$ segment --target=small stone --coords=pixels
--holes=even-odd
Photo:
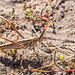
[[[68,10],[65,10],[65,12],[68,12]]]
[[[64,11],[61,11],[62,14],[64,14]]]
[[[61,15],[61,18],[64,18],[64,15]]]
[[[60,29],[62,29],[62,27],[57,28]]]
[[[65,8],[65,6],[61,5],[62,8]]]

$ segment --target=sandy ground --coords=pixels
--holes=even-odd
[[[62,74],[56,73],[45,73],[33,72],[28,69],[28,67],[29,65],[34,68],[38,68],[44,66],[46,66],[45,62],[44,62],[40,59],[43,59],[49,63],[49,64],[53,64],[55,62],[53,62],[55,47],[56,44],[58,48],[58,49],[56,57],[57,63],[59,60],[60,56],[64,56],[62,57],[66,58],[70,57],[69,61],[71,58],[72,54],[74,57],[75,53],[75,1],[73,0],[65,0],[59,5],[58,9],[55,9],[54,11],[53,18],[52,23],[53,21],[53,25],[52,27],[50,26],[48,27],[45,33],[44,38],[45,40],[43,41],[47,43],[49,47],[44,46],[44,43],[39,43],[33,47],[32,48],[22,49],[18,50],[18,54],[14,62],[12,59],[13,58],[7,55],[8,54],[3,53],[4,55],[4,60],[1,56],[1,53],[0,56],[0,75],[60,75]],[[36,35],[32,28],[32,25],[38,33],[40,35],[45,26],[46,26],[47,22],[43,21],[37,21],[35,22],[31,20],[30,21],[27,19],[25,19],[26,16],[26,13],[23,8],[23,4],[24,6],[25,2],[27,2],[27,6],[26,4],[27,9],[26,9],[28,12],[30,7],[36,12],[40,15],[40,12],[44,5],[45,5],[46,1],[47,0],[0,0],[0,16],[2,16],[8,19],[8,21],[11,16],[10,13],[12,12],[12,8],[15,8],[15,14],[14,12],[15,20],[14,18],[11,20],[10,21],[14,26],[24,37],[26,39],[33,37],[36,37]],[[13,42],[15,39],[14,37],[8,28],[6,28],[5,31],[6,32],[0,33],[0,36],[2,36],[6,38],[11,39]],[[6,44],[10,42],[0,38],[0,45]],[[4,28],[8,26],[4,23],[0,22],[0,28]],[[20,40],[22,40],[22,38],[13,30],[12,30],[17,38]],[[59,51],[60,50],[62,50],[68,53],[70,55],[65,55],[64,53]],[[47,8],[50,8],[48,2],[48,5],[44,11],[43,11],[42,15],[44,14]],[[23,62],[22,65],[24,67],[23,71],[20,67],[21,67],[20,63]],[[56,5],[55,1],[53,1],[52,6]],[[21,60],[25,59],[26,59],[25,62]],[[36,61],[27,60],[30,59],[34,60]],[[68,75],[68,73],[64,72],[66,74],[64,75]],[[25,54],[25,50],[29,50],[26,52]],[[45,68],[45,70],[48,70],[48,68]],[[24,19],[26,20],[20,20],[24,18]],[[71,73],[71,75],[75,74],[73,73]],[[52,46],[53,44],[54,46]],[[23,58],[22,56],[23,54]]]

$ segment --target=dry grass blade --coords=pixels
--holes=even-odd
[[[4,60],[4,58],[3,54],[0,47],[0,52]]]
[[[0,15],[0,19],[1,17],[9,27],[9,25],[21,36],[24,40],[24,37],[14,28],[8,20],[1,16]]]
[[[70,55],[65,51],[56,46],[54,47],[56,48],[55,51],[59,51],[67,55]]]
[[[15,36],[13,32],[12,31],[11,26],[10,28],[9,24],[7,24],[14,37],[17,39],[15,40],[18,40]]]

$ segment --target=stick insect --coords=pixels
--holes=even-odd
[[[5,20],[5,22],[9,27],[9,25],[20,35],[23,39],[16,42],[13,41],[8,39],[1,36],[0,37],[1,38],[6,40],[10,42],[11,42],[11,43],[3,45],[0,45],[1,52],[2,51],[4,51],[6,49],[18,49],[30,47],[35,45],[35,43],[36,45],[38,41],[40,44],[43,40],[44,34],[52,18],[51,18],[47,20],[47,24],[43,31],[39,37],[33,37],[29,39],[24,39],[24,37],[14,28],[8,20],[1,16],[0,15],[0,19],[1,17],[4,22]]]

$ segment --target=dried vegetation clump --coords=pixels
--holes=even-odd
[[[74,75],[75,73],[75,13],[75,1],[73,0],[34,0],[1,0],[0,3],[0,8],[1,6],[0,13],[0,73],[1,75],[4,74],[11,75],[9,74],[19,75],[23,75],[21,74],[28,75],[26,74],[31,75],[61,75],[59,74],[70,75],[68,74]]]

